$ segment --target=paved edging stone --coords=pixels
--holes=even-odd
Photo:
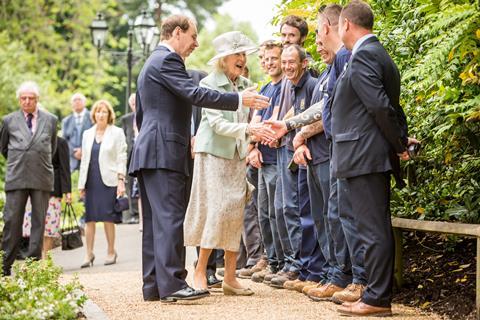
[[[107,316],[101,308],[90,299],[88,299],[83,307],[82,312],[85,316],[87,320],[109,320],[108,316]]]

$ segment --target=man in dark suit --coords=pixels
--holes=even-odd
[[[207,290],[196,290],[188,286],[185,280],[186,274],[184,256],[183,225],[186,207],[188,203],[186,185],[189,173],[190,139],[192,104],[212,108],[235,111],[240,105],[258,108],[268,107],[268,98],[260,96],[252,88],[240,93],[223,93],[196,86],[185,70],[184,59],[198,46],[196,25],[190,18],[180,15],[175,15],[165,19],[162,24],[161,36],[162,41],[147,60],[139,76],[137,84],[137,125],[140,131],[133,149],[129,172],[138,177],[144,217],[143,238],[143,295],[145,300],[175,301],[196,299],[209,295]]]
[[[127,145],[127,156],[130,161],[131,154],[133,147],[137,130],[135,122],[135,106],[136,94],[132,93],[128,100],[129,105],[131,109],[131,112],[126,114],[120,118],[120,124],[125,134]],[[124,210],[123,219],[122,219],[124,223],[134,224],[139,223],[138,199],[135,197],[132,198],[132,189],[134,178],[130,176],[127,179],[126,190],[129,202],[129,210],[125,211]]]
[[[4,212],[4,224],[2,244],[1,248],[4,252],[3,261],[3,276],[11,275],[11,267],[17,254],[22,236],[22,227],[27,199],[30,197],[32,206],[31,220],[32,224],[29,246],[27,256],[37,259],[41,259],[45,222],[45,215],[47,210],[50,193],[54,187],[54,172],[52,162],[52,157],[55,152],[57,143],[56,132],[57,120],[55,116],[38,108],[39,89],[36,83],[28,81],[20,85],[17,94],[21,110],[9,114],[4,117],[0,130],[0,151],[7,160],[7,166],[5,178],[5,186],[6,198]]]
[[[72,114],[63,119],[62,124],[62,136],[68,142],[70,151],[70,169],[72,172],[80,168],[81,148],[83,132],[92,126],[89,110],[86,107],[86,97],[80,93],[75,93],[71,98],[71,102],[73,111]]]
[[[331,166],[333,175],[342,180],[341,187],[350,200],[345,202],[350,204],[358,218],[353,221],[361,241],[365,248],[365,267],[367,274],[367,286],[360,300],[352,304],[346,303],[339,308],[339,313],[357,316],[391,316],[392,281],[393,277],[394,246],[389,206],[390,188],[390,173],[395,166],[389,155],[393,152],[407,159],[406,148],[409,143],[405,118],[399,102],[400,88],[400,77],[397,67],[376,37],[372,33],[374,17],[370,7],[362,1],[353,1],[344,7],[339,19],[339,33],[347,49],[352,50],[352,57],[344,71],[340,76],[333,91],[331,103],[333,144]],[[340,198],[340,207],[344,202]]]

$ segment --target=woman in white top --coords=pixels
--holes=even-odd
[[[125,195],[125,181],[127,154],[126,138],[122,129],[113,125],[115,115],[111,104],[105,100],[99,100],[92,106],[91,115],[94,126],[84,132],[82,142],[82,157],[81,161],[78,187],[81,193],[85,198],[85,215],[86,227],[85,231],[86,241],[86,256],[81,268],[92,266],[95,258],[93,251],[96,222],[103,222],[108,245],[107,256],[104,265],[116,264],[117,254],[114,247],[115,237],[115,222],[121,222],[121,214],[114,212],[115,197]]]

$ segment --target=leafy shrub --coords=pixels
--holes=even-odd
[[[375,32],[398,66],[402,77],[401,103],[408,117],[410,135],[422,141],[423,148],[420,159],[415,162],[410,161],[403,164],[407,177],[408,187],[393,192],[391,205],[393,214],[405,217],[430,220],[452,220],[480,224],[480,17],[480,3],[476,0],[368,0],[375,14]],[[309,21],[310,31],[314,30],[317,9],[320,5],[332,3],[328,0],[293,0],[281,3],[279,15],[273,20],[278,23],[284,15],[294,14],[304,17]],[[312,31],[304,45],[312,53],[316,50]],[[340,4],[346,4],[348,0],[340,0]]]
[[[0,278],[0,320],[13,320],[76,319],[80,311],[86,300],[86,296],[80,291],[81,286],[77,279],[65,284],[59,283],[59,277],[62,271],[60,267],[54,265],[50,256],[48,259],[39,261],[27,260],[23,263],[15,263],[13,267],[13,275],[10,277],[4,277]]]

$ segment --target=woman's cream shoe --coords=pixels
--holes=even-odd
[[[223,281],[222,284],[222,288],[224,295],[229,295],[248,296],[252,295],[255,293],[249,288],[244,288],[238,289],[233,287],[229,285]]]
[[[81,268],[84,268],[93,267],[93,263],[95,259],[95,256],[92,252],[92,256],[81,265]]]
[[[110,259],[107,258],[104,263],[104,265],[112,265],[116,263],[118,256],[116,251],[115,250],[114,256]]]

